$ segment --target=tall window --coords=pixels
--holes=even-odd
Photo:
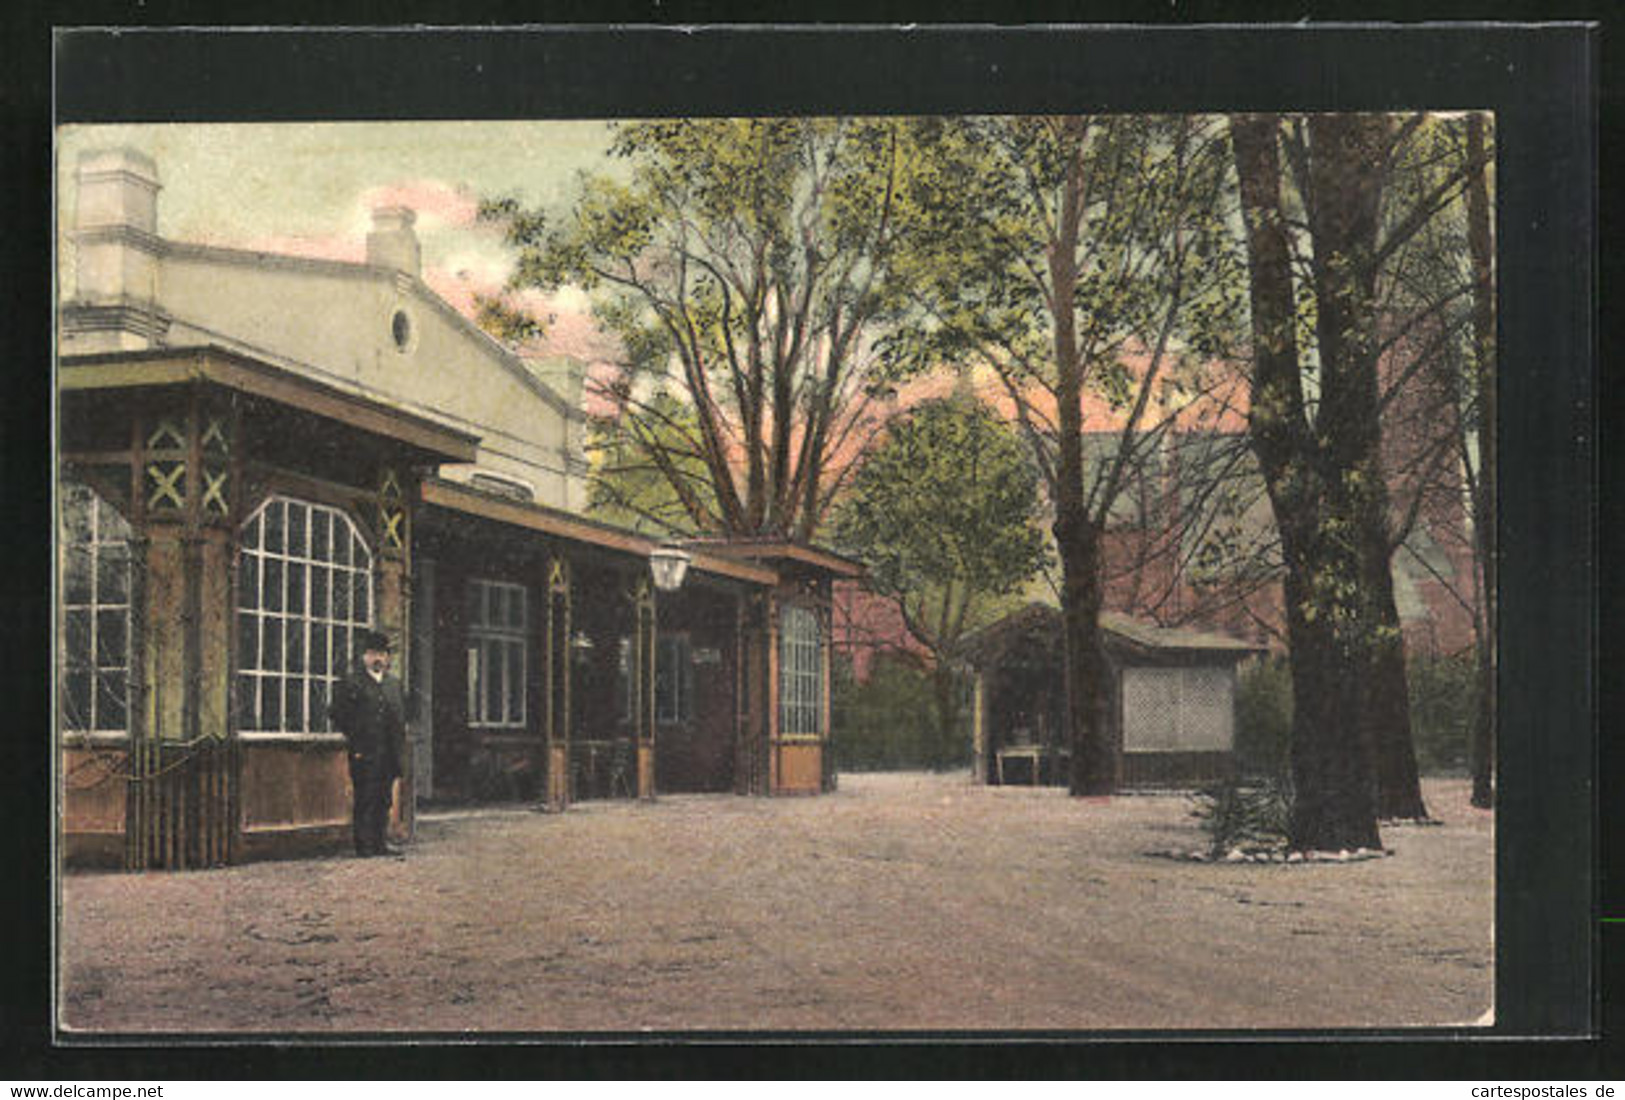
[[[489,728],[522,728],[525,724],[527,628],[526,590],[520,585],[473,579],[468,587],[468,721],[471,726]]]
[[[61,729],[77,733],[127,734],[129,714],[128,684],[130,643],[130,525],[87,486],[64,481],[61,494],[60,562],[61,576]]]
[[[786,606],[781,617],[780,666],[781,734],[821,734],[822,668],[819,621],[815,611],[802,607]]]
[[[238,671],[239,728],[245,732],[328,732],[328,707],[333,683],[349,670],[356,654],[352,645],[356,630],[371,626],[373,606],[372,558],[369,549],[351,520],[338,509],[280,497],[268,501],[244,526],[239,554]]]
[[[688,721],[692,715],[693,680],[689,636],[682,634],[663,634],[658,636],[656,646],[655,704],[657,723],[674,723]]]

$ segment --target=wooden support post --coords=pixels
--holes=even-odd
[[[374,626],[392,636],[397,645],[398,673],[404,681],[410,668],[411,644],[406,578],[410,567],[410,512],[405,478],[396,467],[386,465],[379,468],[375,502],[376,512],[375,541],[378,551],[374,556],[375,583]],[[415,800],[413,760],[409,745],[402,745],[400,757],[402,775],[396,785],[390,831],[398,839],[410,836],[415,822]]]
[[[780,745],[781,723],[780,696],[780,624],[779,601],[776,597],[768,603],[766,611],[766,627],[764,633],[765,662],[766,666],[764,700],[766,734],[764,738],[764,749],[766,753],[765,786],[764,794],[777,794],[780,778]]]
[[[636,745],[636,794],[640,799],[649,800],[655,798],[655,701],[654,697],[657,625],[655,595],[649,577],[645,574],[638,579],[634,592],[634,609],[635,621],[633,674],[635,678],[633,728]]]
[[[546,804],[549,810],[564,811],[572,800],[570,757],[571,685],[570,645],[571,641],[571,572],[568,560],[555,554],[548,560],[546,585],[544,705],[545,709],[546,770]]]

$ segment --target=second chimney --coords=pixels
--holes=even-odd
[[[389,267],[416,277],[421,276],[421,248],[413,227],[416,219],[415,212],[410,208],[398,206],[377,207],[372,211],[373,227],[366,238],[366,256],[368,264]]]

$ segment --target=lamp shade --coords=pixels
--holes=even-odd
[[[650,553],[650,564],[654,582],[659,590],[669,592],[677,590],[682,584],[691,560],[690,554],[678,546],[667,544],[658,547]]]

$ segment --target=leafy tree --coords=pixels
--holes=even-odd
[[[1473,424],[1479,461],[1474,464],[1463,432],[1463,467],[1467,471],[1478,562],[1478,691],[1472,741],[1472,804],[1483,809],[1494,805],[1495,641],[1497,636],[1496,509],[1494,490],[1497,471],[1495,377],[1495,288],[1490,208],[1487,181],[1490,165],[1484,114],[1474,113],[1467,118],[1466,159],[1471,171],[1467,193],[1468,238],[1472,281],[1472,370],[1466,376],[1471,382],[1473,416],[1458,421]]]
[[[1272,501],[1281,540],[1294,699],[1292,766],[1296,794],[1291,841],[1299,848],[1376,847],[1380,790],[1388,815],[1423,816],[1409,725],[1403,639],[1393,592],[1394,527],[1380,445],[1385,397],[1379,367],[1395,318],[1382,299],[1384,272],[1460,194],[1470,166],[1462,162],[1422,187],[1395,186],[1410,140],[1424,130],[1425,116],[1314,115],[1283,128],[1277,116],[1233,117],[1232,135],[1249,259],[1253,364],[1250,434]],[[1288,184],[1303,213],[1301,224],[1290,216]],[[1292,170],[1283,174],[1281,148]]]
[[[908,172],[898,194],[898,244],[891,261],[928,314],[924,324],[901,330],[885,343],[887,352],[903,363],[977,362],[996,371],[1049,493],[1060,562],[1073,794],[1110,792],[1117,786],[1118,753],[1107,717],[1109,671],[1097,628],[1103,600],[1104,533],[1118,500],[1173,424],[1173,410],[1196,401],[1213,385],[1203,366],[1218,355],[1240,305],[1239,257],[1225,222],[1231,191],[1222,123],[1211,118],[1065,117],[922,119],[909,126]],[[1117,445],[1091,451],[1085,441],[1085,401],[1105,403]]]
[[[933,687],[940,737],[946,740],[958,726],[959,690],[951,656],[966,633],[990,620],[1000,607],[999,598],[1012,595],[1038,572],[1047,554],[1043,534],[1035,524],[1040,505],[1036,476],[1018,438],[997,415],[966,392],[922,404],[890,423],[882,442],[863,462],[836,513],[836,541],[869,564],[872,588],[895,600],[910,634],[934,656]]]
[[[1493,288],[1489,252],[1488,158],[1482,114],[1422,118],[1395,152],[1389,187],[1389,222],[1418,226],[1379,270],[1386,368],[1382,373],[1381,411],[1385,469],[1393,494],[1389,535],[1396,554],[1411,568],[1419,567],[1471,617],[1482,679],[1491,680],[1493,587],[1484,583],[1486,569],[1493,575],[1493,500],[1482,473],[1494,463],[1494,434],[1484,413],[1493,414]],[[1379,744],[1378,779],[1382,814],[1399,812],[1390,797],[1394,759]],[[1487,798],[1488,773],[1480,771],[1476,793]],[[1491,709],[1481,712],[1479,730],[1488,737]],[[1471,562],[1467,569],[1449,569],[1451,560]],[[1489,763],[1488,749],[1474,756]],[[1410,669],[1426,667],[1413,659]]]
[[[839,489],[844,461],[860,451],[877,422],[870,405],[881,386],[867,337],[871,327],[894,316],[903,304],[885,261],[891,242],[899,123],[884,120],[726,119],[636,122],[617,125],[611,153],[629,163],[625,179],[589,174],[573,211],[559,226],[512,199],[487,200],[481,207],[520,255],[510,286],[553,290],[569,282],[594,293],[597,322],[619,339],[623,354],[611,376],[596,383],[614,413],[600,428],[617,432],[615,463],[663,480],[684,514],[682,528],[709,534],[809,540]],[[491,324],[519,331],[498,304]],[[676,416],[666,398],[679,397],[688,410]]]
[[[667,392],[654,392],[640,403],[641,415],[624,420],[601,416],[590,418],[587,445],[591,471],[588,489],[588,510],[603,519],[660,537],[667,536],[692,537],[701,534],[687,501],[700,501],[705,508],[711,508],[712,486],[703,458],[692,444],[698,427],[692,407]]]

